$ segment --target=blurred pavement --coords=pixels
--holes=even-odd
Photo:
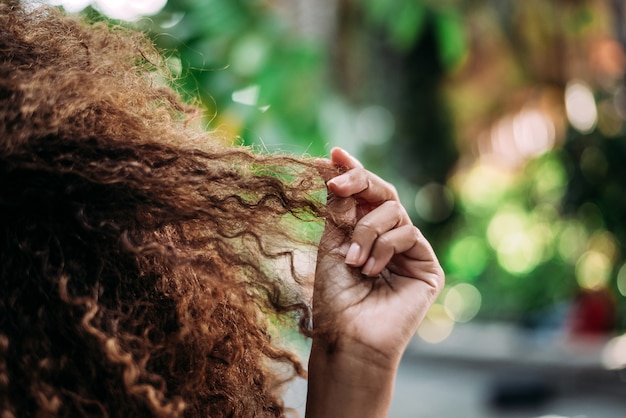
[[[529,334],[508,325],[467,324],[455,328],[451,336],[440,344],[430,344],[416,338],[409,347],[400,366],[390,414],[391,418],[517,418],[557,417],[578,418],[626,418],[626,371],[606,370],[602,364],[604,342],[600,340],[575,344],[562,342],[558,336]],[[285,398],[288,405],[295,407],[303,418],[307,384],[301,380],[293,384]]]

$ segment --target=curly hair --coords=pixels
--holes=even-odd
[[[287,380],[306,373],[296,356],[275,341],[271,318],[298,321],[302,332],[309,332],[310,308],[301,292],[303,280],[294,267],[294,248],[309,248],[313,257],[317,248],[315,239],[297,231],[294,222],[323,222],[329,218],[324,205],[324,186],[314,162],[280,155],[258,155],[245,148],[226,146],[212,135],[193,126],[199,110],[186,104],[161,81],[165,75],[159,53],[143,34],[101,23],[89,24],[48,7],[27,12],[14,1],[0,4],[0,309],[0,416],[5,417],[33,416],[174,417],[249,417],[284,416],[287,411],[280,398],[280,386]],[[294,245],[285,251],[285,241]]]

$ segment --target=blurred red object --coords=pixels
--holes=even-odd
[[[606,289],[600,289],[598,290],[587,290],[581,291],[577,297],[573,300],[568,320],[568,329],[571,336],[600,336],[610,334],[615,330],[617,318],[616,302],[612,294]]]

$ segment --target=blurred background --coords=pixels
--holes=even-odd
[[[252,145],[259,150],[325,156],[332,146],[343,146],[372,170],[396,185],[413,220],[432,242],[447,273],[447,285],[408,350],[398,377],[391,417],[626,417],[626,171],[626,23],[625,4],[617,0],[53,0],[70,12],[85,12],[97,20],[103,17],[144,29],[165,52],[174,87],[206,109],[206,126],[238,144]],[[303,412],[304,382],[288,392],[288,402]]]

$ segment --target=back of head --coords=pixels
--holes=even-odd
[[[294,355],[275,346],[268,331],[266,313],[291,312],[307,322],[307,307],[302,301],[289,299],[276,276],[265,267],[263,260],[279,257],[264,248],[264,237],[286,234],[280,220],[289,214],[323,216],[323,206],[309,196],[321,186],[311,166],[286,157],[256,156],[244,150],[223,147],[188,126],[198,111],[181,103],[172,91],[160,85],[159,55],[142,34],[101,24],[89,25],[47,7],[28,12],[12,3],[0,5],[0,238],[0,411],[2,416],[234,416],[280,416],[285,413],[278,391],[282,377],[274,373],[271,362],[287,363],[294,374],[305,374]],[[260,165],[278,167],[299,167],[288,176],[261,174]]]

